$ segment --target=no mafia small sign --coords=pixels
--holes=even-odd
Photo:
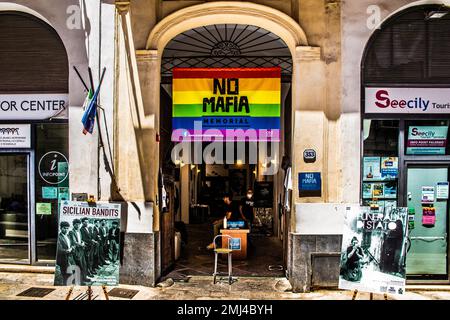
[[[321,197],[321,172],[300,172],[298,180],[299,186],[299,197]]]

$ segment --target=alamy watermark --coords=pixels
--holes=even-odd
[[[202,125],[202,121],[195,121],[193,133],[183,129],[174,130],[172,133],[172,141],[178,142],[173,148],[171,154],[171,159],[174,164],[235,164],[238,158],[240,163],[256,164],[261,163],[263,169],[261,175],[275,175],[279,169],[279,148],[280,146],[278,137],[273,138],[271,130],[263,129],[227,129],[223,131],[216,129],[209,129],[203,130]],[[204,147],[204,142],[210,143]],[[248,145],[248,153],[245,152]]]

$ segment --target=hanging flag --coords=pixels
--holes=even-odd
[[[281,89],[281,68],[173,68],[172,142],[180,142],[189,139],[208,141],[213,137],[221,134],[227,141],[280,141]]]
[[[100,79],[100,82],[92,97],[89,102],[87,107],[84,113],[82,119],[83,127],[83,134],[89,133],[92,134],[95,122],[95,120],[97,113],[97,101],[101,86],[104,76],[106,69],[107,68],[104,68]],[[92,90],[93,89],[89,90],[88,99],[91,94]]]
[[[83,104],[83,111],[85,111],[88,106],[89,106],[90,102],[92,99],[93,95],[93,91],[90,89],[89,88],[88,93]]]

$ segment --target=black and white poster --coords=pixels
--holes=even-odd
[[[67,201],[63,200],[60,204],[58,227],[57,252],[54,285],[70,286],[75,285],[90,286],[103,285],[114,286],[119,284],[119,269],[120,263],[119,259],[120,247],[120,223],[121,205],[112,203],[97,203],[91,206],[86,202]]]
[[[402,294],[405,290],[406,275],[405,270],[407,219],[408,213],[406,208],[399,208],[387,207],[383,208],[373,207],[360,207],[360,209],[347,212],[343,234],[339,283],[339,289],[355,290],[376,293]]]

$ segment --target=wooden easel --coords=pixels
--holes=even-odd
[[[358,293],[358,291],[356,288],[353,292],[352,300],[356,300],[356,297]],[[370,292],[370,296],[369,300],[373,300],[373,294],[374,293]],[[388,300],[387,294],[385,292],[384,296],[384,300]]]
[[[79,294],[78,296],[73,299],[76,300],[81,300],[85,298],[87,295],[87,300],[94,300],[96,297],[93,298],[93,291],[91,286],[88,286],[87,289],[86,293]],[[102,285],[102,290],[106,300],[109,300],[109,297],[106,286],[104,285]],[[72,286],[71,286],[65,298],[65,300],[70,300],[70,296],[72,295],[74,287]]]

